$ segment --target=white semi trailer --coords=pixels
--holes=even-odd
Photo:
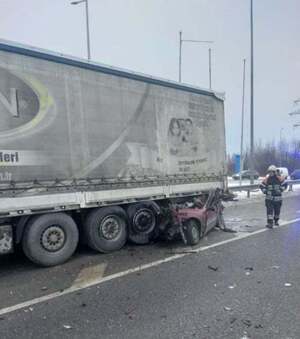
[[[223,189],[226,183],[224,109],[223,100],[215,92],[95,63],[1,40],[0,45],[0,254],[12,252],[15,246],[21,245],[26,256],[35,263],[46,266],[59,264],[67,260],[75,251],[80,237],[92,248],[101,252],[107,252],[120,249],[128,238],[135,242],[147,242],[157,230],[160,210],[167,202],[179,198],[183,199],[204,194],[213,189]]]

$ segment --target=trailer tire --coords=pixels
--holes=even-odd
[[[192,246],[196,245],[199,243],[201,236],[201,226],[198,221],[194,219],[190,219],[185,223],[184,228],[186,238],[187,242],[187,245]]]
[[[155,233],[156,219],[155,212],[150,204],[144,203],[136,203],[138,204],[133,204],[128,207],[127,212],[128,217],[129,221],[129,239],[132,243],[140,245],[144,245],[148,243],[155,238]]]
[[[127,216],[125,212],[121,207],[117,206],[111,207],[105,207],[98,209],[92,210],[85,220],[84,225],[85,238],[89,247],[99,252],[106,253],[119,250],[124,246],[127,240]]]
[[[51,214],[47,214],[35,216],[29,220],[25,228],[22,240],[22,247],[25,254],[31,261],[41,266],[48,267],[61,264],[68,260],[73,254],[78,244],[79,237],[78,228],[74,221],[69,215],[62,213],[55,213]]]
[[[152,206],[145,203],[136,203],[138,204],[133,204],[128,207],[127,212],[130,224],[130,228],[133,233],[146,235],[149,234],[153,233],[154,230],[156,225],[156,218],[155,213],[151,207]]]

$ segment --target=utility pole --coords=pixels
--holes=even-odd
[[[250,35],[251,57],[251,81],[250,88],[251,86],[250,93],[250,168],[251,172],[250,183],[253,184],[254,182],[254,178],[253,174],[254,168],[254,55],[253,48],[254,50],[253,35],[253,0],[249,0],[251,1],[250,8]]]

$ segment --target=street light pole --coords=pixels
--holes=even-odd
[[[179,82],[181,82],[182,76],[182,48],[183,42],[196,43],[205,43],[210,44],[214,43],[214,41],[206,40],[191,40],[183,39],[182,36],[182,31],[180,31],[179,34]],[[209,49],[209,87],[211,90],[211,72],[212,74],[211,67],[211,49]]]
[[[180,31],[179,34],[179,40],[180,38],[179,43],[179,82],[181,82],[181,75],[182,59],[182,31]]]
[[[254,182],[253,172],[254,168],[254,68],[253,37],[253,0],[249,0],[251,1],[250,8],[250,36],[251,58],[251,71],[250,98],[250,167],[251,171],[250,182],[252,185]]]
[[[209,89],[212,89],[212,77],[211,62],[211,48],[209,48]]]
[[[280,167],[282,167],[282,154],[283,150],[282,143],[282,131],[284,130],[283,126],[280,130],[280,145],[279,149],[280,153]]]
[[[89,13],[88,0],[77,0],[79,1],[74,1],[70,3],[73,5],[77,5],[83,3],[85,3],[86,19],[86,26],[87,44],[87,52],[88,60],[92,59],[91,58],[90,43],[90,37],[89,20]]]
[[[243,81],[242,100],[242,108],[241,127],[241,136],[240,155],[240,188],[242,185],[242,175],[241,173],[243,169],[243,147],[244,129],[244,112],[245,94],[245,79],[246,63],[246,59],[243,59]]]

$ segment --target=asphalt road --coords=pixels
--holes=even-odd
[[[155,244],[144,247],[130,246],[115,254],[99,255],[82,247],[72,260],[64,265],[49,269],[39,269],[27,261],[20,253],[1,258],[0,285],[0,338],[190,338],[300,338],[300,295],[297,283],[300,279],[300,222],[294,222],[273,230],[264,231],[265,213],[262,199],[258,197],[249,202],[243,201],[228,204],[225,216],[229,226],[236,229],[238,233],[211,232],[196,249],[186,248],[179,244]],[[283,222],[300,218],[299,196],[289,192],[285,199],[282,216]],[[37,299],[45,297],[44,301]]]

